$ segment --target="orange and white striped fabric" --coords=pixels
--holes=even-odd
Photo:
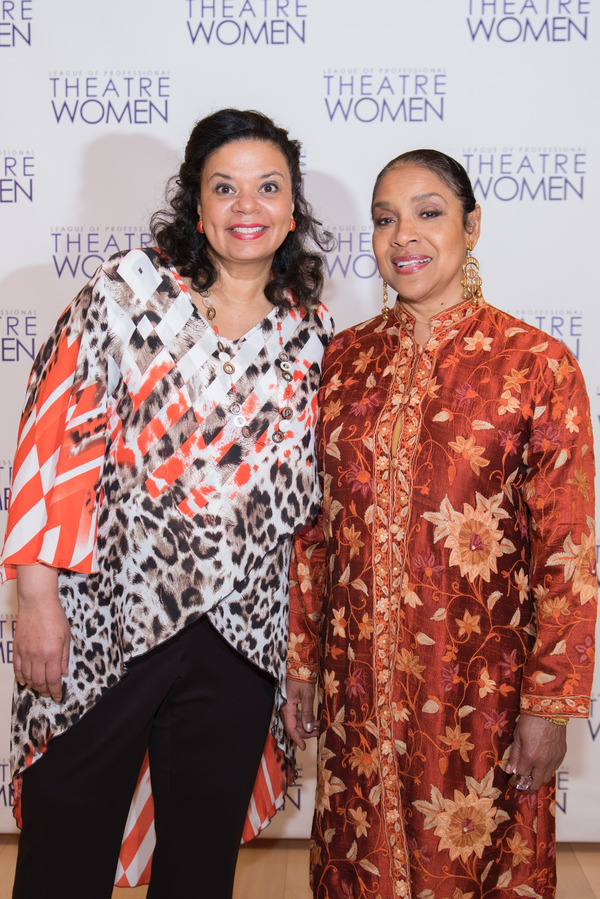
[[[21,420],[12,482],[10,510],[4,549],[4,575],[7,579],[15,576],[15,560],[39,561],[53,567],[88,573],[96,568],[96,527],[99,504],[97,493],[105,450],[106,404],[94,381],[74,383],[81,340],[65,330],[57,343],[55,355],[43,372],[43,385],[37,372],[31,373],[29,398]],[[35,390],[30,389],[35,380]]]
[[[116,887],[134,887],[149,882],[153,849],[155,844],[154,813],[148,756],[145,756],[124,833],[115,881]],[[273,736],[269,734],[257,776],[243,832],[242,842],[249,842],[266,826],[283,803],[287,784],[285,759],[275,743]]]

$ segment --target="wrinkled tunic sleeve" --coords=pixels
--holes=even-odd
[[[290,570],[290,630],[288,656],[287,675],[290,679],[316,683],[318,676],[319,654],[318,647],[320,622],[326,571],[326,548],[323,531],[323,510],[317,519],[297,533],[295,537]]]
[[[96,525],[101,498],[99,485],[103,466],[106,440],[106,379],[97,360],[97,349],[102,339],[101,314],[95,304],[97,276],[75,299],[59,320],[54,330],[38,354],[29,379],[25,405],[20,424],[3,558],[3,575],[6,580],[16,576],[16,565],[28,565],[40,562],[50,566],[85,573],[96,571]]]
[[[566,350],[564,356],[555,358],[550,355],[543,361],[548,365],[539,377],[526,460],[528,467],[522,491],[528,509],[532,559],[530,588],[535,599],[537,619],[535,643],[526,663],[521,693],[521,710],[538,715],[589,716],[593,669],[594,629],[597,600],[596,551],[594,520],[594,462],[589,404],[582,376],[575,360]]]

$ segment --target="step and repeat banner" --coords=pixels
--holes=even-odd
[[[486,299],[561,339],[578,358],[587,380],[596,426],[600,409],[600,304],[596,279],[600,134],[595,90],[600,72],[600,2],[594,0],[305,0],[6,0],[0,0],[0,382],[0,534],[4,529],[17,427],[27,375],[37,350],[65,306],[104,259],[119,250],[148,245],[148,217],[162,202],[164,183],[177,170],[188,133],[196,120],[222,106],[256,108],[268,114],[302,141],[305,191],[321,218],[337,237],[337,249],[329,255],[325,298],[339,329],[371,316],[380,308],[381,285],[371,248],[370,199],[374,176],[389,159],[408,149],[434,146],[460,159],[469,172],[483,210],[482,236],[477,248]],[[558,836],[565,840],[600,840],[600,684],[597,679],[591,720],[570,723],[568,755],[558,777]],[[0,830],[13,830],[9,793],[8,736],[16,600],[12,583],[0,588]],[[314,760],[305,753],[300,783],[290,790],[285,810],[267,830],[268,837],[308,835],[314,794]]]

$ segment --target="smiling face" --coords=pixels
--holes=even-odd
[[[294,208],[290,173],[286,159],[277,146],[268,142],[252,140],[238,140],[224,145],[208,157],[201,176],[198,211],[215,263],[226,267],[249,264],[270,267],[274,254],[289,232],[291,216]]]
[[[410,308],[418,306],[426,315],[435,314],[441,308],[460,303],[462,294],[461,278],[468,240],[477,243],[480,229],[480,206],[468,215],[465,227],[462,204],[455,193],[436,173],[422,166],[406,163],[392,169],[382,176],[375,190],[372,211],[374,226],[373,247],[381,276],[398,294],[401,301]]]

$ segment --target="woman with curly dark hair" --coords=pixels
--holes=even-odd
[[[152,216],[152,230],[157,244],[169,255],[181,274],[190,278],[193,288],[198,291],[211,288],[218,279],[219,271],[213,250],[202,228],[198,239],[199,208],[198,180],[209,155],[229,143],[245,140],[274,144],[285,158],[291,182],[294,224],[274,253],[269,277],[264,287],[265,297],[276,306],[287,303],[286,294],[290,290],[306,308],[318,305],[323,282],[323,260],[321,255],[307,251],[307,239],[323,251],[331,246],[331,238],[314,218],[309,205],[303,194],[300,164],[301,143],[289,139],[286,132],[260,113],[227,109],[200,121],[191,133],[178,177],[173,180],[169,209]]]
[[[231,897],[238,846],[264,827],[281,802],[294,759],[278,714],[285,701],[289,559],[293,533],[317,513],[320,497],[314,457],[314,430],[321,359],[332,330],[330,317],[319,301],[328,236],[313,217],[301,190],[300,145],[260,112],[226,109],[204,118],[193,129],[179,174],[170,187],[168,209],[152,216],[156,248],[120,253],[101,266],[63,315],[33,366],[20,432],[4,558],[4,576],[17,576],[19,607],[14,647],[15,687],[12,754],[17,820],[22,825],[14,897],[110,897],[115,876],[121,886],[150,880],[149,898],[178,896]],[[135,788],[142,804],[127,819]],[[152,855],[152,797],[157,845]]]

